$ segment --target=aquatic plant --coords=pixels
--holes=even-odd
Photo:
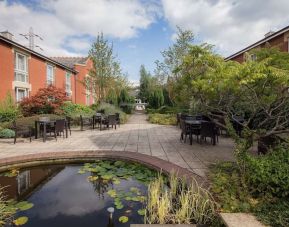
[[[216,219],[216,204],[208,191],[202,188],[193,179],[190,184],[186,178],[179,178],[174,172],[169,178],[167,183],[165,183],[163,176],[159,175],[159,177],[150,183],[148,187],[148,193],[145,217],[145,223],[152,224],[210,224]]]
[[[6,196],[5,195],[5,188],[0,186],[0,226],[4,226],[14,224],[12,225],[18,226],[23,225],[28,222],[28,217],[24,216],[18,217],[16,219],[15,214],[19,211],[24,211],[32,208],[33,204],[26,201],[17,202],[14,200],[7,200]]]
[[[133,179],[138,181],[142,184],[147,185],[153,180],[157,178],[157,172],[137,163],[132,163],[120,161],[105,161],[97,161],[94,163],[85,163],[82,168],[78,170],[78,174],[91,174],[87,178],[88,181],[93,184],[95,190],[99,196],[103,196],[105,193],[113,199],[115,208],[121,211],[124,207],[124,202],[129,202],[129,206],[133,207],[137,204],[142,204],[143,208],[147,197],[142,192],[140,188],[136,187],[132,187],[127,191],[122,190],[113,188],[113,184],[114,185],[120,184],[122,180],[129,180]],[[118,218],[121,223],[128,222],[128,217],[124,215]],[[144,216],[145,214],[145,208],[136,210],[139,215]],[[127,210],[125,213],[129,213]]]

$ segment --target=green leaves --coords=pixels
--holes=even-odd
[[[28,221],[28,217],[23,216],[21,217],[20,217],[15,220],[13,220],[13,222],[16,226],[20,226],[26,224]]]
[[[119,218],[119,222],[124,223],[128,222],[128,217],[126,216],[122,216]]]
[[[34,206],[33,204],[26,201],[23,201],[18,203],[17,202],[16,206],[19,210],[24,211],[30,209]]]

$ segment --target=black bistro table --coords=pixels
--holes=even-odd
[[[35,121],[35,139],[39,138],[38,137],[38,127],[40,132],[40,127],[42,124],[43,128],[43,142],[46,142],[47,136],[47,127],[48,125],[52,125],[55,126],[56,122],[56,120],[44,119],[40,119]],[[65,120],[65,130],[66,138],[68,138],[68,131],[67,124],[67,120]]]
[[[190,130],[190,145],[192,145],[192,135],[193,129],[201,129],[201,123],[205,121],[203,120],[185,120],[185,125],[189,126]]]
[[[102,130],[102,126],[103,124],[106,125],[107,121],[107,116],[103,114],[97,114],[93,116],[93,129],[95,129],[95,126],[97,122],[99,125],[100,131]]]

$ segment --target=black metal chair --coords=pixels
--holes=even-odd
[[[216,125],[214,122],[207,122],[203,121],[205,122],[201,122],[200,134],[201,138],[201,144],[203,140],[207,141],[206,140],[207,137],[211,138],[211,143],[214,145],[216,145],[217,130]]]
[[[80,130],[82,131],[84,130],[84,126],[88,126],[92,128],[93,128],[94,120],[93,122],[93,117],[83,117],[81,114],[80,117]]]
[[[115,113],[116,117],[116,125],[117,123],[120,128],[120,113]]]
[[[70,117],[66,117],[66,119],[67,129],[69,130],[70,136],[71,134],[71,126],[72,118]]]
[[[97,124],[99,128],[101,128],[102,122],[102,114],[98,112],[97,111],[96,115],[93,116],[93,130]]]
[[[116,123],[117,125],[116,119],[116,115],[108,115],[107,124],[107,128],[109,129],[111,125],[113,129],[113,125],[114,126],[116,130]]]
[[[189,134],[190,136],[190,127],[189,127],[185,124],[185,120],[181,118],[180,119],[180,123],[181,133],[180,140],[184,140],[185,143],[186,141],[186,139]],[[185,135],[185,139],[184,137]]]
[[[17,121],[13,121],[12,124],[11,131],[12,129],[15,133],[14,140],[14,144],[16,144],[17,137],[20,135],[23,136],[29,136],[30,142],[32,141],[32,133],[34,132],[34,128],[30,126],[24,125],[20,125],[15,122]]]
[[[56,120],[55,125],[49,129],[49,132],[53,132],[54,134],[55,139],[57,140],[57,136],[59,133],[60,137],[62,134],[64,139],[65,138],[64,133],[65,135],[65,119],[59,119],[61,120]]]

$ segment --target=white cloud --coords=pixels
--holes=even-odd
[[[265,32],[266,34],[270,29],[276,30],[288,25],[289,19],[289,0],[278,0],[278,5],[275,0],[269,0],[265,1],[261,0],[244,0],[240,1],[232,0],[182,0],[178,1],[170,0],[162,0],[164,16],[173,28],[179,26],[185,29],[190,29],[205,42],[208,42],[215,45],[219,52],[225,55],[231,54],[264,37]]]
[[[153,1],[151,4],[143,3],[139,0],[116,0],[112,1],[100,0],[73,0],[73,4],[71,0],[40,0],[37,5],[32,8],[19,2],[15,3],[9,3],[5,1],[0,2],[0,30],[8,30],[12,31],[17,39],[22,42],[28,42],[16,34],[21,33],[27,33],[31,25],[34,29],[35,33],[39,34],[44,38],[44,42],[38,42],[43,48],[46,54],[53,55],[77,54],[77,51],[89,48],[89,40],[81,38],[79,39],[74,37],[81,37],[87,35],[94,37],[102,31],[108,37],[125,39],[137,36],[139,30],[148,28],[154,21],[157,14],[156,10],[158,6]],[[73,50],[69,52],[63,46],[71,47]]]

